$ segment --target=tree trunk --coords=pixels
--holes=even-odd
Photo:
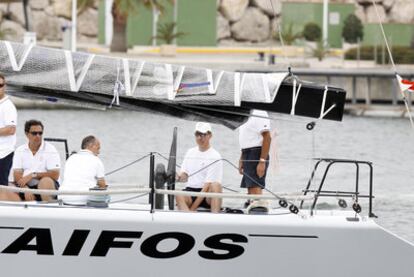
[[[114,19],[113,22],[113,35],[111,44],[110,49],[111,52],[127,52],[127,45],[126,26],[126,22],[121,21],[121,22],[118,21]]]

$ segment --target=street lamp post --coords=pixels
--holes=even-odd
[[[77,2],[76,0],[72,0],[72,15],[71,34],[71,50],[72,52],[76,51],[77,46],[76,48],[77,30]]]
[[[323,0],[323,21],[322,36],[323,42],[325,45],[328,41],[328,21],[329,21],[328,17],[329,9],[328,4],[328,0]]]

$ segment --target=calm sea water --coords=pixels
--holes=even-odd
[[[306,119],[289,118],[272,115],[276,119],[271,122],[277,131],[276,142],[274,146],[277,151],[277,162],[272,166],[268,178],[268,188],[274,191],[298,191],[304,188],[311,173],[314,162],[311,158],[318,157],[340,158],[372,161],[374,165],[374,211],[378,216],[377,222],[386,228],[409,241],[414,242],[414,132],[410,127],[408,119],[384,118],[370,118],[346,116],[342,122],[320,122],[313,131],[306,130]],[[108,173],[153,151],[168,156],[174,126],[178,126],[178,163],[181,162],[186,150],[195,145],[193,133],[194,122],[145,113],[122,111],[49,110],[19,110],[18,145],[25,142],[23,127],[25,121],[29,119],[39,119],[45,124],[45,137],[68,138],[70,150],[78,150],[83,137],[90,134],[96,135],[102,142],[101,157]],[[225,158],[237,164],[239,154],[237,132],[218,125],[213,125],[213,135],[212,144]],[[149,158],[108,177],[109,184],[148,185],[148,172]],[[328,176],[325,188],[331,190],[349,190],[355,187],[355,165],[342,167],[336,166]],[[235,190],[239,190],[240,174],[230,165],[226,163],[223,184]],[[368,171],[362,167],[360,173],[360,188],[363,193],[368,191]],[[325,206],[335,205],[337,199],[322,199]],[[64,147],[58,145],[63,160]],[[161,158],[157,158],[157,162],[166,162]],[[347,199],[349,205],[351,200]]]

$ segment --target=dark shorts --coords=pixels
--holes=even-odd
[[[8,185],[8,179],[9,175],[12,165],[13,157],[14,153],[10,153],[10,154],[0,160],[0,185]]]
[[[265,180],[269,163],[269,156],[267,159],[265,169],[265,175],[261,178],[258,177],[256,169],[260,159],[261,151],[261,147],[254,147],[252,148],[242,149],[243,171],[243,177],[241,183],[241,187],[244,188],[258,187],[265,188]]]
[[[197,192],[201,192],[202,188],[197,188],[187,187],[182,190],[184,191]],[[199,206],[200,207],[206,208],[209,209],[211,208],[209,204],[207,203],[206,198],[203,198],[203,200]],[[192,200],[192,204],[196,199],[198,197],[194,196],[191,196]]]
[[[32,189],[38,189],[38,183],[41,181],[37,179],[32,179],[28,184],[29,188]],[[42,201],[41,197],[42,196],[38,194],[34,194],[36,202],[37,201]],[[55,180],[54,181],[54,186],[56,190],[58,190],[60,186],[59,182]],[[19,193],[19,196],[22,201],[26,201],[24,193]],[[57,197],[55,196],[51,197],[54,199],[57,199]]]

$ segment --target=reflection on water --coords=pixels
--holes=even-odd
[[[407,119],[345,117],[343,123],[331,122],[320,122],[312,132],[305,129],[307,121],[283,117],[272,122],[277,129],[276,143],[278,162],[269,174],[268,187],[275,191],[296,191],[305,187],[313,166],[312,157],[324,157],[354,159],[372,161],[374,165],[375,210],[380,224],[410,241],[414,241],[414,216],[412,212],[414,205],[413,180],[414,134]],[[174,125],[179,129],[177,158],[179,165],[187,148],[194,146],[194,122],[145,113],[121,111],[39,110],[19,110],[18,145],[24,142],[23,124],[26,120],[34,118],[42,120],[45,126],[45,137],[68,138],[70,150],[79,150],[81,139],[90,134],[96,135],[102,142],[101,157],[104,162],[107,172],[120,167],[141,157],[152,151],[168,156]],[[227,159],[237,165],[239,154],[237,132],[218,125],[213,125],[213,146]],[[108,177],[109,183],[147,185],[149,158]],[[340,189],[345,190],[355,188],[355,167],[348,167],[343,168],[335,167],[327,179],[326,189],[336,190]],[[225,164],[223,184],[232,189],[239,190],[240,174],[229,164]],[[366,170],[361,168],[360,185],[362,192],[367,192],[368,179]],[[63,146],[58,146],[63,158]],[[161,157],[156,162],[165,162]]]

